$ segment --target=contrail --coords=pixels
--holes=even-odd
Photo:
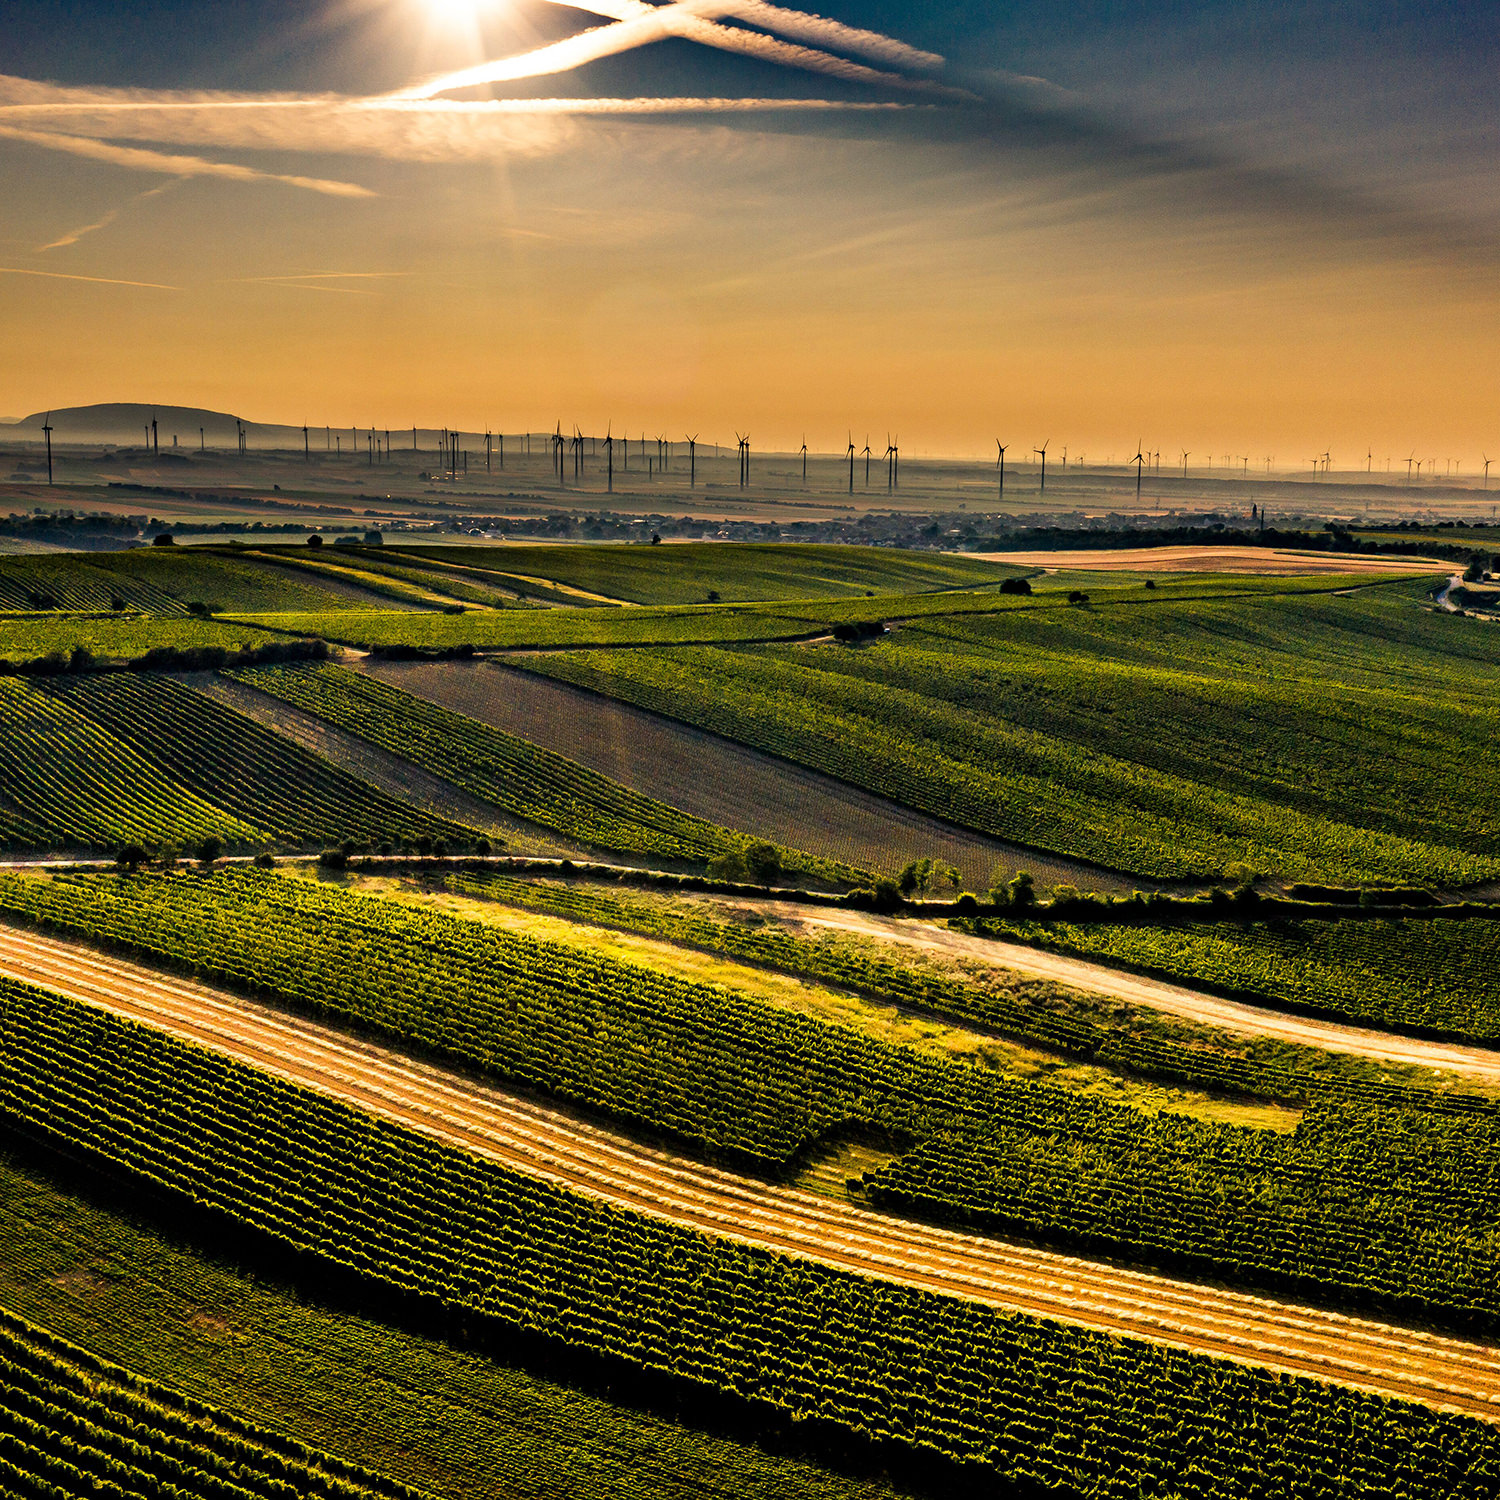
[[[60,279],[101,284],[125,286],[164,290],[181,290],[180,287],[149,282],[46,271],[26,268],[8,267],[0,267],[0,274],[11,274],[38,277],[49,279]]]
[[[675,37],[848,81],[905,89],[913,88],[914,80],[760,33],[716,24],[705,16],[723,14],[746,0],[678,0],[672,4],[611,7],[626,13],[624,19],[533,50],[436,77],[391,95],[398,99],[430,99],[449,92],[486,83],[514,81],[569,71],[594,61]]]
[[[717,5],[697,7],[701,16],[728,16],[799,41],[872,58],[891,67],[905,67],[921,72],[935,72],[946,64],[942,56],[916,48],[881,33],[851,27],[818,15],[792,10],[760,0],[722,0]],[[641,16],[657,8],[643,0],[551,0],[551,3],[621,21]]]
[[[169,173],[178,177],[215,176],[242,181],[274,181],[329,195],[348,197],[372,197],[370,190],[355,184],[293,175],[269,173],[237,164],[211,161],[200,157],[164,153],[133,147],[126,147],[88,137],[11,126],[0,124],[0,136],[137,170]]]
[[[124,207],[158,196],[172,189],[185,179],[175,178],[133,196],[128,204],[108,210],[97,220],[67,232],[57,239],[38,247],[39,253],[74,245],[87,235],[109,226],[118,216]]]

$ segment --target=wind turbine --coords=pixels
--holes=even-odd
[[[159,456],[158,425],[156,417],[154,413],[151,422],[151,438],[153,454],[153,458]]]
[[[607,465],[607,486],[608,492],[612,493],[613,485],[613,452],[612,421],[607,426],[607,430],[605,442]]]
[[[690,453],[690,488],[695,488],[695,457],[697,434],[684,436],[689,445]]]
[[[1487,456],[1483,456],[1483,487],[1486,491],[1488,487],[1488,471],[1492,460]]]
[[[1001,444],[997,438],[997,468],[999,472],[999,496],[1003,501],[1005,471],[1004,470],[1004,459],[1007,445]]]
[[[1129,462],[1135,463],[1137,471],[1136,495],[1139,504],[1142,486],[1142,473],[1145,460],[1139,438],[1136,455]]]
[[[1412,468],[1414,461],[1414,454],[1409,456],[1407,461],[1408,473],[1408,487],[1412,482]]]
[[[888,434],[887,448],[884,455],[888,469],[888,492],[894,488],[894,462],[895,448]]]
[[[1182,477],[1186,480],[1188,471],[1187,462],[1190,455],[1190,451],[1184,450],[1181,455],[1182,463]]]
[[[802,480],[805,484],[807,476],[807,454],[808,450],[804,435],[800,450],[802,469]]]
[[[1045,493],[1045,476],[1047,448],[1050,443],[1050,439],[1033,452],[1040,457],[1040,478],[1039,493]]]
[[[303,428],[304,438],[304,458],[305,462],[310,462],[310,454],[309,431],[307,424],[304,424]],[[203,430],[200,427],[200,438]]]
[[[871,450],[867,436],[866,443],[862,451],[862,455],[865,461],[865,470],[864,481],[866,489],[868,489],[870,472]]]
[[[852,440],[852,431],[849,436],[847,448],[848,470],[848,492],[852,495],[854,488],[854,469],[856,450]]]
[[[49,487],[53,484],[52,432],[54,430],[50,422],[50,410],[44,420],[43,430],[46,447],[48,478]]]

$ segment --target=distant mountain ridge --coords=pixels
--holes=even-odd
[[[106,442],[138,445],[146,441],[146,430],[155,417],[159,446],[170,447],[174,435],[182,448],[196,448],[201,441],[216,447],[237,445],[238,423],[243,422],[248,437],[289,445],[294,435],[300,446],[301,428],[244,421],[229,413],[188,406],[141,403],[102,403],[85,406],[57,409],[50,413],[54,441],[61,444]],[[13,423],[0,423],[0,438],[13,437],[31,441],[41,437],[48,412],[35,412]]]

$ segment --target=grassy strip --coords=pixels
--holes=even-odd
[[[1322,1097],[1422,1107],[1467,1106],[1468,1101],[1425,1085],[1426,1070],[1396,1070],[1372,1060],[1264,1038],[1248,1038],[1163,1018],[1048,981],[1015,976],[960,979],[872,953],[843,939],[799,937],[772,923],[720,919],[703,909],[645,901],[594,888],[467,872],[447,877],[445,887],[458,893],[559,914],[570,920],[645,934],[708,952],[821,981],[942,1018],[958,1018],[1070,1056],[1168,1082],[1209,1088],[1237,1095],[1299,1103]],[[1032,941],[1051,930],[1034,924],[1004,928],[982,924],[1006,937],[1023,930]],[[1393,1082],[1391,1072],[1409,1074]]]
[[[204,1500],[281,1500],[292,1494],[335,1500],[419,1500],[417,1492],[279,1437],[120,1367],[0,1309],[0,1481],[9,1493],[36,1495],[194,1496]]]

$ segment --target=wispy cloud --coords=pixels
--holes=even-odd
[[[172,291],[182,290],[175,286],[144,281],[92,276],[16,267],[0,267],[0,274],[28,276],[41,278]]]
[[[246,182],[277,182],[340,197],[371,197],[371,191],[357,184],[286,174],[270,173],[236,163],[218,162],[195,156],[162,153],[137,147],[128,147],[86,136],[0,124],[0,137],[109,163],[130,169],[171,174],[178,177],[211,176]]]

